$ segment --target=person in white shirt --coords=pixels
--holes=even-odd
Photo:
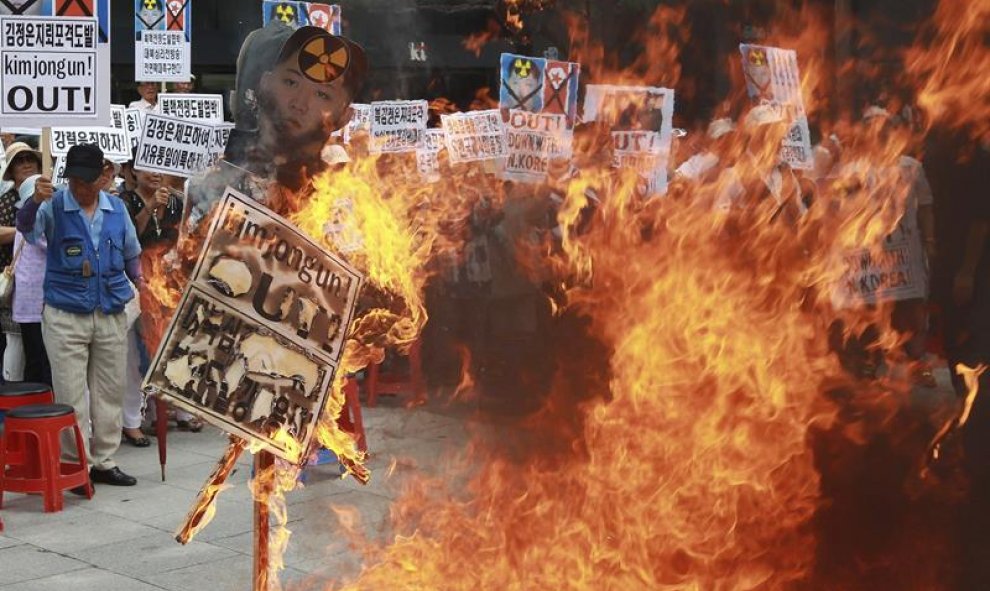
[[[158,84],[153,82],[138,82],[136,87],[141,99],[131,102],[127,108],[139,109],[146,112],[155,112],[157,108],[159,89]]]

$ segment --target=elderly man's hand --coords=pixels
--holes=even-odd
[[[51,198],[53,194],[54,190],[51,180],[47,177],[42,176],[36,180],[35,187],[35,191],[33,197],[34,201],[39,204]]]

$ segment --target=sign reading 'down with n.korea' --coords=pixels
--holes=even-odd
[[[428,117],[428,104],[426,100],[411,100],[407,101],[385,101],[372,103],[370,150],[375,153],[402,152],[414,152],[423,147],[424,138]]]
[[[573,131],[568,128],[566,114],[536,113],[512,109],[508,112],[507,134],[509,153],[500,172],[502,178],[522,182],[540,182],[545,180],[550,160],[554,159],[571,158]]]
[[[218,123],[222,122],[224,116],[222,95],[214,94],[198,94],[164,93],[159,96],[158,111],[163,115],[182,119]]]
[[[844,257],[845,273],[833,290],[832,297],[833,305],[839,309],[864,304],[875,304],[881,301],[897,301],[909,299],[924,298],[926,294],[927,277],[924,259],[917,236],[910,233],[918,231],[909,224],[903,224],[885,239],[881,247],[874,249],[863,249],[851,252]]]
[[[508,155],[505,126],[499,110],[491,110],[477,111],[440,115],[449,159],[452,164],[502,158]]]
[[[280,217],[249,198],[229,188],[220,203],[199,260],[178,309],[142,386],[146,392],[162,393],[173,401],[225,430],[253,442],[263,443],[279,456],[294,464],[304,459],[298,455],[309,447],[337,370],[362,279],[359,274]],[[280,430],[295,441],[291,444],[272,435]]]
[[[109,68],[109,64],[101,63],[97,49],[98,24],[93,18],[37,18],[0,16],[0,110],[4,123],[25,126],[75,126],[109,124],[109,108],[108,91],[98,93],[101,68]],[[100,108],[101,99],[106,101],[105,109]]]
[[[211,124],[184,120],[148,113],[145,117],[144,124],[139,140],[133,167],[138,170],[189,177],[198,174],[206,169],[210,161],[213,128]]]

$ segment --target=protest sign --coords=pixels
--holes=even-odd
[[[545,181],[550,159],[571,158],[573,131],[568,127],[566,114],[532,113],[510,108],[506,125],[509,154],[500,171],[500,176],[505,179],[514,181],[539,183]]]
[[[135,80],[145,82],[188,82],[191,78],[191,32],[192,0],[135,0]]]
[[[125,128],[130,139],[132,150],[137,148],[143,126],[145,112],[141,109],[135,109],[129,108],[125,110]]]
[[[618,168],[631,168],[637,170],[643,180],[643,192],[649,195],[666,193],[667,173],[673,129],[672,122],[674,103],[674,91],[666,88],[635,86],[588,85],[584,105],[584,121],[600,121],[612,129],[614,166]]]
[[[343,134],[344,142],[349,144],[354,134],[359,132],[370,133],[372,113],[372,108],[370,104],[352,103],[351,106],[352,112],[352,116],[348,124],[344,127]]]
[[[834,307],[841,309],[856,305],[875,304],[881,301],[895,301],[925,297],[927,280],[924,258],[918,238],[900,228],[885,239],[881,248],[856,250],[842,257],[846,270],[838,285],[833,288],[832,299]]]
[[[424,147],[416,152],[417,158],[417,166],[420,176],[427,182],[439,182],[440,176],[439,153],[444,146],[444,131],[441,129],[429,129],[425,131],[424,143]]]
[[[224,122],[219,124],[214,124],[211,138],[210,149],[210,155],[208,167],[216,165],[224,156],[227,142],[234,127],[233,123]]]
[[[145,115],[144,126],[140,135],[134,163],[134,169],[188,177],[195,175],[205,170],[210,160],[210,150],[213,131],[211,124],[177,119],[155,114],[149,113]]]
[[[749,96],[757,104],[772,104],[781,106],[791,127],[781,144],[780,156],[782,161],[794,168],[809,170],[813,167],[813,158],[809,127],[801,93],[799,72],[796,51],[772,47],[744,44],[740,44],[744,76]]]
[[[110,124],[109,77],[109,50],[101,51],[98,39],[98,22],[93,18],[39,17],[0,16],[0,60],[3,74],[0,80],[0,115],[5,123],[29,127],[62,126],[93,126]]]
[[[276,20],[295,28],[303,26],[313,26],[324,29],[335,35],[341,35],[341,10],[339,5],[331,5],[319,3],[296,1],[263,0],[263,26],[267,26],[269,21]]]
[[[502,53],[500,59],[500,85],[499,106],[503,109],[515,109],[536,112],[542,111],[544,106],[544,85],[547,60],[540,58],[536,58],[506,53]]]
[[[428,118],[428,103],[424,100],[410,100],[408,101],[385,101],[372,103],[371,124],[370,151],[376,153],[414,152],[422,147]]]
[[[124,162],[131,159],[131,147],[130,140],[125,127],[125,110],[123,106],[113,105],[111,109],[111,120],[114,126],[108,127],[53,127],[50,142],[51,154],[55,156],[65,156],[72,146],[80,144],[95,144],[101,149],[107,159],[117,162]]]
[[[508,156],[508,150],[505,126],[499,110],[486,110],[441,115],[441,121],[445,136],[445,141],[450,162],[454,164],[466,162],[497,159]]]
[[[63,186],[67,182],[64,176],[65,168],[66,167],[65,156],[58,156],[55,160],[52,171],[52,184],[55,186]]]
[[[215,123],[223,122],[224,115],[222,95],[216,94],[197,94],[163,93],[159,95],[158,109],[160,114],[171,117],[189,120],[200,121]]]
[[[553,60],[548,60],[546,64],[543,88],[543,113],[565,115],[570,128],[575,122],[578,97],[578,89],[580,74],[580,64]]]
[[[209,422],[252,443],[262,443],[274,453],[293,464],[304,460],[329,394],[355,307],[362,276],[283,219],[249,198],[229,188],[217,210],[195,270],[143,384],[144,392],[164,395],[179,406],[195,412]],[[273,437],[279,429],[283,436]]]

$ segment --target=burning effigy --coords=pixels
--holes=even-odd
[[[371,477],[354,435],[339,426],[345,380],[387,354],[415,347],[430,319],[426,288],[454,262],[476,285],[491,281],[490,259],[502,255],[540,298],[543,345],[532,355],[541,367],[517,380],[528,406],[504,433],[480,420],[468,451],[438,476],[409,479],[392,506],[388,540],[365,539],[346,509],[326,525],[349,534],[363,566],[332,589],[768,589],[973,589],[961,556],[973,549],[956,522],[972,512],[983,481],[967,470],[966,443],[987,358],[978,353],[985,325],[972,324],[962,343],[947,343],[960,396],[943,398],[926,414],[913,410],[912,388],[933,376],[903,319],[922,315],[935,259],[918,146],[946,132],[962,140],[960,167],[977,168],[987,160],[987,3],[943,1],[903,64],[927,118],[912,123],[882,106],[834,117],[820,96],[822,20],[813,9],[782,11],[780,30],[739,45],[728,60],[735,87],[710,123],[686,130],[675,127],[682,96],[681,54],[691,43],[686,11],[662,6],[632,35],[639,53],[621,62],[589,34],[576,15],[564,14],[572,36],[568,58],[506,51],[493,66],[500,88],[480,91],[470,109],[411,97],[357,104],[369,66],[360,45],[324,29],[273,22],[248,36],[238,64],[235,121],[222,160],[189,185],[190,212],[174,259],[151,256],[153,282],[144,303],[149,345],[159,352],[144,385],[233,434],[230,455],[250,446],[279,456],[255,474],[255,491],[285,525],[285,499],[307,459],[319,446],[334,451],[350,475],[365,483]],[[233,460],[224,457],[178,537],[185,542],[200,528]],[[509,30],[523,30],[521,16],[554,3],[506,2]],[[980,308],[987,278],[969,272],[967,313]],[[472,383],[469,352],[455,397]],[[464,41],[480,51],[491,35]],[[279,584],[266,569],[263,584]]]

